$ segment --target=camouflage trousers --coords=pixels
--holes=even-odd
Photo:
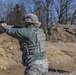
[[[33,62],[28,66],[27,67],[24,73],[24,75],[47,75],[48,69],[48,63],[47,59],[43,59],[45,60],[37,60]]]

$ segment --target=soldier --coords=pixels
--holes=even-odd
[[[26,14],[24,19],[23,19],[25,23],[25,27],[22,27],[10,26],[5,23],[1,23],[1,25],[0,25],[7,34],[14,37],[18,39],[20,43],[21,49],[23,52],[22,57],[23,63],[26,67],[27,65],[26,71],[25,69],[24,75],[45,75],[48,71],[48,62],[47,58],[46,45],[46,40],[45,35],[42,29],[40,28],[39,27],[41,23],[38,21],[38,17],[36,15],[32,14]]]

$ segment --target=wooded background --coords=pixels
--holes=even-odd
[[[41,26],[43,29],[47,29],[48,28],[52,25],[58,23],[63,24],[67,24],[76,25],[76,0],[18,0],[17,2],[13,2],[16,0],[8,0],[7,2],[2,0],[0,0],[0,20],[5,20],[8,24],[19,25],[23,25],[24,23],[22,20],[22,18],[25,14],[30,13],[36,14],[38,16],[39,20],[40,21],[42,22]]]

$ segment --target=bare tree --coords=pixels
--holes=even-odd
[[[8,2],[7,7],[7,9],[6,14],[7,12],[6,17],[6,22],[9,24],[13,24],[14,20],[13,13],[14,4],[12,2]]]
[[[26,12],[25,7],[23,2],[20,3],[15,5],[16,6],[11,7],[10,5],[13,5],[10,3],[8,4],[8,8],[10,8],[6,11],[8,11],[6,19],[7,23],[8,23],[16,25],[21,25],[25,23],[22,21],[22,17],[24,16]]]
[[[63,24],[61,23],[66,24],[67,24],[69,19],[68,15],[69,17],[69,12],[68,12],[70,8],[72,1],[73,0],[59,0],[56,2],[60,3],[56,5],[54,1],[54,4],[55,8],[58,15],[58,16],[59,21],[57,22]]]
[[[33,0],[33,1],[35,5],[34,11],[35,10],[34,12],[38,15],[39,18],[42,23],[42,27],[44,28],[48,28],[50,24],[51,12],[52,7],[51,9],[53,1],[54,0]],[[44,25],[44,26],[43,27],[43,25]]]
[[[3,0],[0,0],[0,20],[5,20],[6,16],[6,10],[5,7],[6,9],[6,4],[3,2],[1,1]]]
[[[45,19],[45,9],[44,8],[41,0],[36,1],[34,0],[35,5],[34,9],[34,13],[39,17],[39,19],[42,23],[41,27],[42,26],[44,29],[45,27],[46,22]]]
[[[74,12],[75,13],[73,13],[71,21],[71,25],[74,24],[76,25],[76,8]]]

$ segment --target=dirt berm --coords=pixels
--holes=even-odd
[[[14,65],[20,65],[22,61],[21,59],[22,53],[20,49],[18,48],[20,48],[18,40],[14,38],[7,35],[7,34],[4,33],[0,35],[0,69],[6,69]],[[60,50],[54,47],[54,46],[47,42],[47,45],[46,46],[48,55],[49,65],[50,68],[59,69],[71,71],[69,70],[73,71],[71,70],[76,70],[76,66],[74,62],[73,58],[67,55]]]
[[[58,24],[54,25],[50,26],[49,30],[50,28],[49,32],[50,38],[49,36],[49,41],[54,42],[76,42],[76,26],[72,25],[65,25],[61,24]]]

